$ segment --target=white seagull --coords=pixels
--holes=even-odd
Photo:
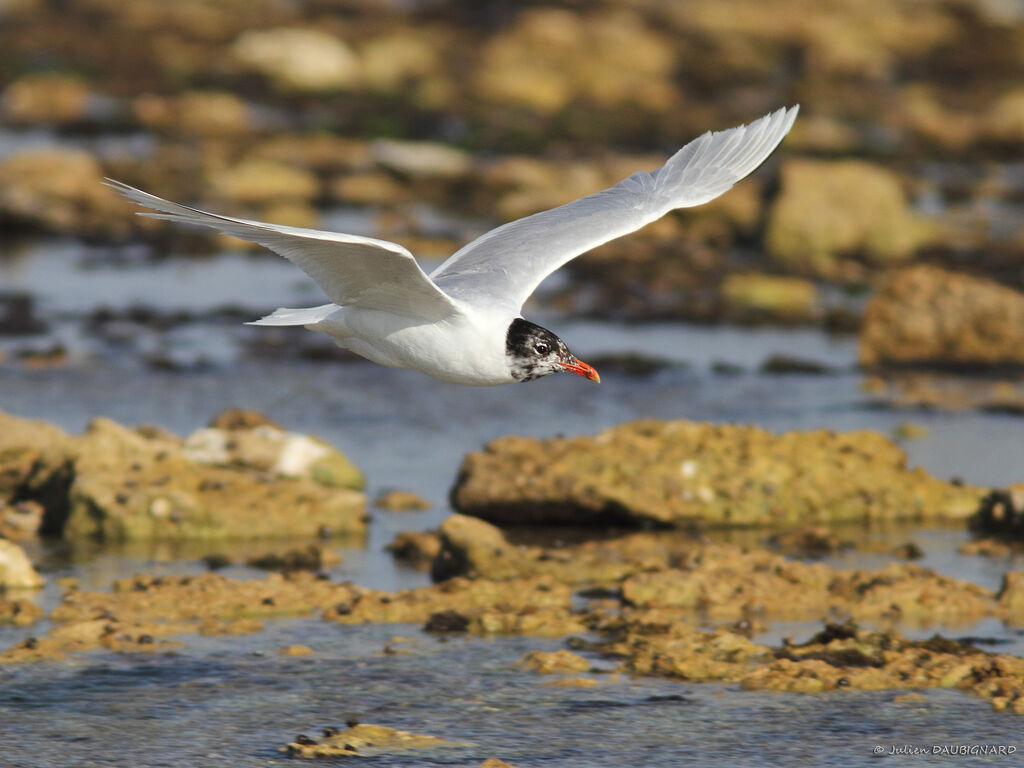
[[[788,133],[800,107],[778,110],[744,126],[706,133],[686,145],[655,172],[637,172],[609,188],[570,203],[499,226],[461,248],[428,276],[405,247],[391,242],[366,237],[272,224],[213,214],[177,204],[108,178],[107,184],[134,202],[162,213],[140,213],[159,219],[204,226],[259,244],[287,258],[312,277],[332,302],[314,308],[280,308],[252,325],[301,326],[330,335],[338,345],[383,366],[414,369],[447,382],[483,386],[529,381],[553,373],[572,372],[599,383],[597,370],[573,356],[563,341],[550,331],[521,318],[522,305],[546,276],[577,256],[605,242],[634,231],[678,208],[697,206],[714,199],[759,167]]]

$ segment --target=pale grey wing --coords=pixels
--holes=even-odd
[[[650,173],[638,172],[610,188],[559,207],[502,225],[464,246],[431,274],[431,279],[448,294],[475,306],[501,305],[516,312],[544,278],[571,259],[603,243],[636,230],[675,209],[703,204],[721,195],[763,163],[790,130],[800,107],[782,108],[750,124],[718,132],[708,132],[686,145],[667,161],[665,165]]]
[[[106,184],[137,204],[163,212],[139,214],[153,218],[209,227],[242,239],[258,243],[293,262],[311,277],[334,304],[376,309],[433,322],[460,313],[460,306],[435,285],[423,271],[409,251],[398,244],[366,237],[279,225],[213,214],[165,200],[109,178]]]

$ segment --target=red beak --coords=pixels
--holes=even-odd
[[[573,357],[571,363],[558,363],[568,371],[583,376],[588,379],[600,384],[600,377],[597,371],[593,367],[586,363]]]

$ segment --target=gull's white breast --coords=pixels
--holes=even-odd
[[[507,329],[514,317],[482,312],[468,307],[462,312],[440,322],[428,322],[377,310],[350,306],[340,308],[323,320],[306,327],[329,334],[338,345],[372,361],[388,367],[416,369],[436,378],[453,383],[482,386],[505,384],[514,381],[505,354]]]

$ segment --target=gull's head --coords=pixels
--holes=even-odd
[[[512,377],[517,381],[525,382],[550,374],[564,372],[571,372],[585,377],[592,381],[600,382],[600,378],[596,370],[588,364],[577,359],[568,349],[564,342],[551,332],[544,328],[518,317],[509,326],[506,337],[506,356]]]

